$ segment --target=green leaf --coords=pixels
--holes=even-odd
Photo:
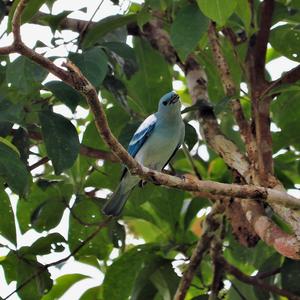
[[[27,193],[30,179],[30,175],[27,170],[25,165],[20,159],[17,153],[10,147],[0,141],[0,176],[2,176],[9,186],[13,191],[21,196],[23,196]]]
[[[83,41],[83,46],[86,48],[93,46],[93,45],[108,33],[111,32],[116,29],[126,25],[129,23],[134,22],[136,19],[136,15],[130,14],[132,15],[117,15],[108,17],[101,20],[87,32]]]
[[[102,44],[104,47],[113,53],[114,59],[117,55],[117,62],[119,63],[127,78],[130,78],[138,69],[138,67],[134,50],[129,46],[125,43],[115,42],[108,42]]]
[[[249,32],[250,28],[251,20],[251,12],[250,5],[248,1],[249,0],[237,0],[236,12],[237,14],[243,22],[245,27],[246,32]]]
[[[101,293],[102,286],[98,286],[91,288],[86,291],[80,298],[79,300],[102,300]]]
[[[20,123],[24,114],[23,109],[23,105],[19,104],[21,103],[15,104],[11,102],[7,99],[1,95],[0,96],[0,122],[4,122],[6,121],[16,123]]]
[[[47,75],[47,71],[43,68],[26,57],[24,56],[20,56],[15,60],[7,65],[6,73],[6,77],[7,83],[11,83],[12,87],[18,89],[18,92],[24,95],[27,95],[40,88],[41,86],[41,82],[45,79]]]
[[[225,25],[227,19],[231,16],[235,9],[237,5],[237,0],[197,0],[197,3],[202,12],[208,17],[219,24],[221,26]]]
[[[112,265],[108,268],[106,274],[103,284],[103,299],[110,299],[127,300],[130,295],[136,279],[140,270],[143,268],[145,262],[150,254],[149,243],[148,248],[145,246],[138,246],[133,248],[126,252],[115,260]]]
[[[81,54],[75,53],[71,53],[68,58],[77,65],[81,71],[87,78],[95,87],[99,87],[105,77],[108,70],[108,60],[106,55],[100,47],[95,47],[86,51]]]
[[[187,123],[185,123],[185,141],[190,151],[192,149],[195,144],[196,144],[198,140],[198,136],[196,131],[194,127],[191,125]]]
[[[252,286],[242,282],[234,278],[235,279],[230,280],[233,285],[231,287],[227,295],[228,299],[233,300],[241,300],[241,298],[240,294],[244,296],[246,300],[258,300],[254,292],[254,288]],[[235,290],[237,289],[239,292],[239,293]],[[233,286],[234,284],[234,288]]]
[[[49,234],[45,237],[41,237],[30,246],[29,251],[30,254],[38,255],[42,255],[50,253],[53,251],[60,252],[64,250],[64,248],[59,245],[66,242],[63,236],[58,233],[52,233],[50,234]]]
[[[61,198],[55,198],[53,199],[49,199],[41,203],[33,212],[30,219],[30,222],[35,230],[39,232],[47,231],[57,226],[61,220],[63,213],[66,208],[66,205]]]
[[[65,83],[61,81],[52,81],[46,83],[45,86],[48,90],[52,92],[55,97],[59,100],[64,103],[74,112],[78,104],[84,102],[85,100],[83,96],[81,94]]]
[[[51,290],[46,295],[42,297],[42,300],[49,300],[58,299],[74,284],[84,279],[89,278],[88,276],[82,274],[78,274],[74,273],[76,274],[68,274],[58,277],[55,281]]]
[[[1,217],[0,220],[0,234],[11,242],[16,245],[16,230],[15,226],[14,215],[9,198],[5,191],[0,188],[0,211],[3,212]]]
[[[299,150],[300,148],[300,144],[298,132],[300,129],[299,119],[300,115],[300,108],[297,102],[300,96],[300,92],[296,92],[290,91],[292,92],[286,92],[281,94],[272,104],[272,118],[276,123],[277,126],[281,128],[281,132],[276,132],[277,138],[281,138],[284,147],[287,145],[292,145]]]
[[[281,273],[281,280],[282,288],[296,294],[300,296],[300,288],[299,284],[300,280],[300,274],[299,270],[300,266],[300,262],[285,258],[285,260],[282,266]]]
[[[48,181],[45,180],[41,181],[41,180],[32,186],[31,192],[29,193],[28,198],[24,201],[18,201],[17,206],[17,216],[20,229],[22,233],[26,232],[27,230],[31,228],[31,221],[35,221],[37,226],[37,224],[42,224],[46,225],[46,228],[50,229],[52,223],[55,227],[59,222],[66,205],[62,201],[64,200],[68,202],[72,194],[72,186],[67,184]],[[41,226],[41,231],[44,231],[43,226]],[[42,212],[41,216],[38,212]],[[43,219],[39,220],[40,216]]]
[[[99,223],[103,220],[103,218],[100,212],[100,208],[93,200],[82,198],[84,199],[77,199],[77,203],[75,205],[72,209],[73,214],[70,218],[69,229],[69,238],[68,238],[70,250],[72,251],[78,247],[81,243],[97,229],[97,225]],[[98,234],[82,248],[76,255],[79,257],[83,255],[94,255],[100,259],[107,259],[108,256],[112,248],[108,234],[108,228],[102,228]],[[96,225],[83,225],[85,224],[96,224]]]
[[[18,291],[18,295],[23,299],[40,300],[42,296],[50,290],[52,286],[52,281],[50,277],[50,274],[48,270],[44,268],[44,266],[36,261],[32,260],[23,259],[19,260],[17,270],[17,288],[30,278],[35,274],[37,274],[37,276]]]
[[[15,251],[10,251],[7,256],[3,257],[2,256],[0,260],[0,264],[3,268],[5,277],[7,283],[10,284],[11,282],[16,280],[17,270],[19,259]]]
[[[208,25],[209,20],[205,17],[197,7],[195,3],[182,7],[177,14],[175,19],[171,27],[171,40],[181,59],[184,62],[187,57],[196,47],[199,41],[203,34],[207,31]]]
[[[168,64],[161,55],[149,45],[149,43],[139,38],[134,38],[134,50],[135,50],[139,67],[139,71],[132,76],[130,80],[126,82],[129,94],[137,103],[141,105],[146,113],[152,113],[157,110],[159,100],[163,95],[172,90],[172,79]]]
[[[270,38],[270,42],[273,48],[280,53],[290,59],[296,61],[300,62],[300,45],[299,41],[300,37],[300,31],[299,27],[287,24],[286,25],[278,26],[271,30]]]
[[[39,118],[41,123],[42,129],[42,133],[43,137],[46,147],[47,153],[53,164],[54,169],[56,174],[59,174],[66,169],[70,168],[74,163],[77,157],[79,150],[80,145],[78,135],[75,127],[69,120],[62,116],[51,111],[43,111],[39,113]]]

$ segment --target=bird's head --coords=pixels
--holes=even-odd
[[[181,108],[181,104],[179,96],[174,92],[173,91],[166,94],[160,99],[158,108],[158,112],[167,113],[180,113]]]

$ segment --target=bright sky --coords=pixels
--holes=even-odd
[[[63,274],[72,273],[81,273],[90,277],[90,279],[86,279],[73,286],[60,300],[77,300],[85,290],[93,286],[99,285],[103,279],[103,275],[100,271],[93,267],[81,264],[71,260],[60,269],[53,267],[50,269],[53,280]],[[72,13],[69,17],[89,20],[102,0],[77,0],[67,1],[59,0],[54,3],[53,9],[53,13],[56,14],[66,10],[78,10],[87,6],[87,14],[80,11]],[[32,47],[38,39],[50,47],[50,42],[52,35],[50,29],[42,26],[34,25],[24,25],[21,30],[23,39],[27,45]],[[121,13],[127,10],[129,4],[128,0],[120,0],[121,6],[113,6],[110,0],[104,0],[100,8],[93,19],[95,21],[114,14]],[[273,61],[266,66],[273,79],[277,79],[283,71],[286,71],[294,67],[297,64],[287,59],[280,58]],[[18,229],[18,246],[31,245],[33,241],[37,239],[40,235],[32,230],[22,236]],[[8,285],[5,282],[4,276],[2,268],[0,268],[0,296],[5,297],[17,287],[15,283]],[[59,226],[51,231],[58,231],[67,239],[69,213],[66,212]],[[55,56],[53,55],[66,56],[71,49],[71,46],[62,45],[54,50],[50,50],[45,54],[48,56]],[[68,255],[68,250],[62,253],[51,255],[39,259],[42,262],[49,262],[57,260]],[[70,42],[77,35],[70,31],[64,31],[56,36]],[[11,40],[11,35],[8,36],[4,35],[0,42],[0,46],[10,45]],[[62,106],[56,111],[71,117],[72,113],[67,109]],[[0,37],[5,30],[6,26],[6,19],[0,25]],[[78,108],[76,112],[77,116],[87,114],[83,109]],[[1,249],[0,255],[6,255],[8,251]],[[19,299],[18,295],[14,295],[9,300]],[[0,237],[0,243],[6,244],[6,241]],[[16,205],[16,197],[12,197],[12,202]],[[42,11],[48,12],[47,8],[43,6]],[[48,80],[53,78],[53,76],[49,76]],[[12,60],[16,55],[11,56]],[[203,149],[204,156],[206,149]],[[133,2],[142,2],[136,0]],[[130,240],[131,243],[135,241]]]

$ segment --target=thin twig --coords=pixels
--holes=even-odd
[[[48,268],[65,262],[68,260],[81,250],[82,246],[83,247],[95,237],[99,232],[102,228],[106,227],[109,222],[111,221],[112,217],[108,217],[102,222],[98,225],[97,229],[93,232],[81,243],[67,256],[66,257],[54,262],[46,264],[47,265],[42,266],[40,270],[32,275],[20,284],[19,284],[17,288],[4,298],[3,300],[6,300],[14,294],[21,290],[23,288],[39,275],[45,272]]]
[[[251,285],[256,286],[266,291],[270,292],[286,297],[291,300],[300,300],[300,296],[298,296],[284,289],[278,288],[277,286],[269,284],[261,279],[257,278],[254,276],[249,276],[244,273],[237,268],[226,261],[223,257],[219,257],[218,259],[221,264],[222,264],[226,271],[234,276],[239,280],[246,283]]]

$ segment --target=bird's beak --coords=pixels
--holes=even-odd
[[[176,93],[172,98],[169,103],[172,104],[173,104],[179,101],[179,97]]]

